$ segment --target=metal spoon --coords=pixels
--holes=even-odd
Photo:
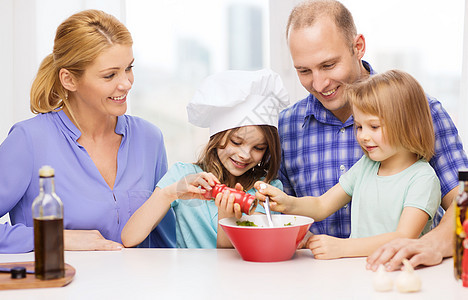
[[[271,215],[269,200],[269,198],[267,195],[266,197],[264,206],[268,223],[269,227],[274,227],[274,226]],[[260,186],[262,190],[266,188],[266,185],[262,183]]]
[[[274,227],[271,214],[269,201],[269,197],[267,196],[265,200],[265,204],[264,206],[266,214],[269,227]]]

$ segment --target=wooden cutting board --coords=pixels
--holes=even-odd
[[[10,273],[0,273],[0,290],[17,289],[45,288],[52,287],[60,287],[65,286],[71,282],[75,274],[75,270],[70,264],[65,264],[65,277],[63,278],[47,280],[41,280],[36,278],[34,274],[27,274],[25,278],[17,279],[12,279]],[[8,268],[19,267],[24,267],[28,270],[34,270],[34,261],[30,262],[1,263],[0,262],[0,267]]]

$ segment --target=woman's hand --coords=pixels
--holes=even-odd
[[[79,251],[113,251],[120,250],[124,247],[122,244],[109,240],[105,239],[98,230],[64,230],[64,250]]]
[[[211,173],[201,172],[202,173],[192,174],[188,175],[177,182],[168,187],[173,195],[170,199],[181,199],[185,200],[197,198],[199,199],[206,200],[205,194],[212,189],[215,184],[220,183],[218,179]]]
[[[271,210],[284,213],[289,211],[291,209],[292,201],[290,197],[285,193],[279,189],[271,185],[265,183],[261,181],[257,181],[254,186],[257,191],[255,196],[261,203],[265,202],[265,199],[268,195]]]

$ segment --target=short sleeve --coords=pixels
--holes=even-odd
[[[404,207],[414,207],[422,210],[426,212],[429,216],[430,220],[433,218],[441,202],[441,197],[440,184],[439,180],[436,175],[428,174],[422,174],[413,178],[408,190],[406,198],[405,197]]]
[[[345,174],[341,175],[339,179],[339,183],[348,196],[352,197],[355,186],[356,186],[357,180],[359,176],[362,171],[362,167],[366,161],[366,160],[370,160],[364,154]]]

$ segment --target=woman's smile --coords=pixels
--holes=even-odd
[[[126,102],[127,94],[129,93],[127,93],[123,95],[118,97],[109,97],[109,99],[110,99],[114,102],[121,104],[121,103],[125,103]]]

